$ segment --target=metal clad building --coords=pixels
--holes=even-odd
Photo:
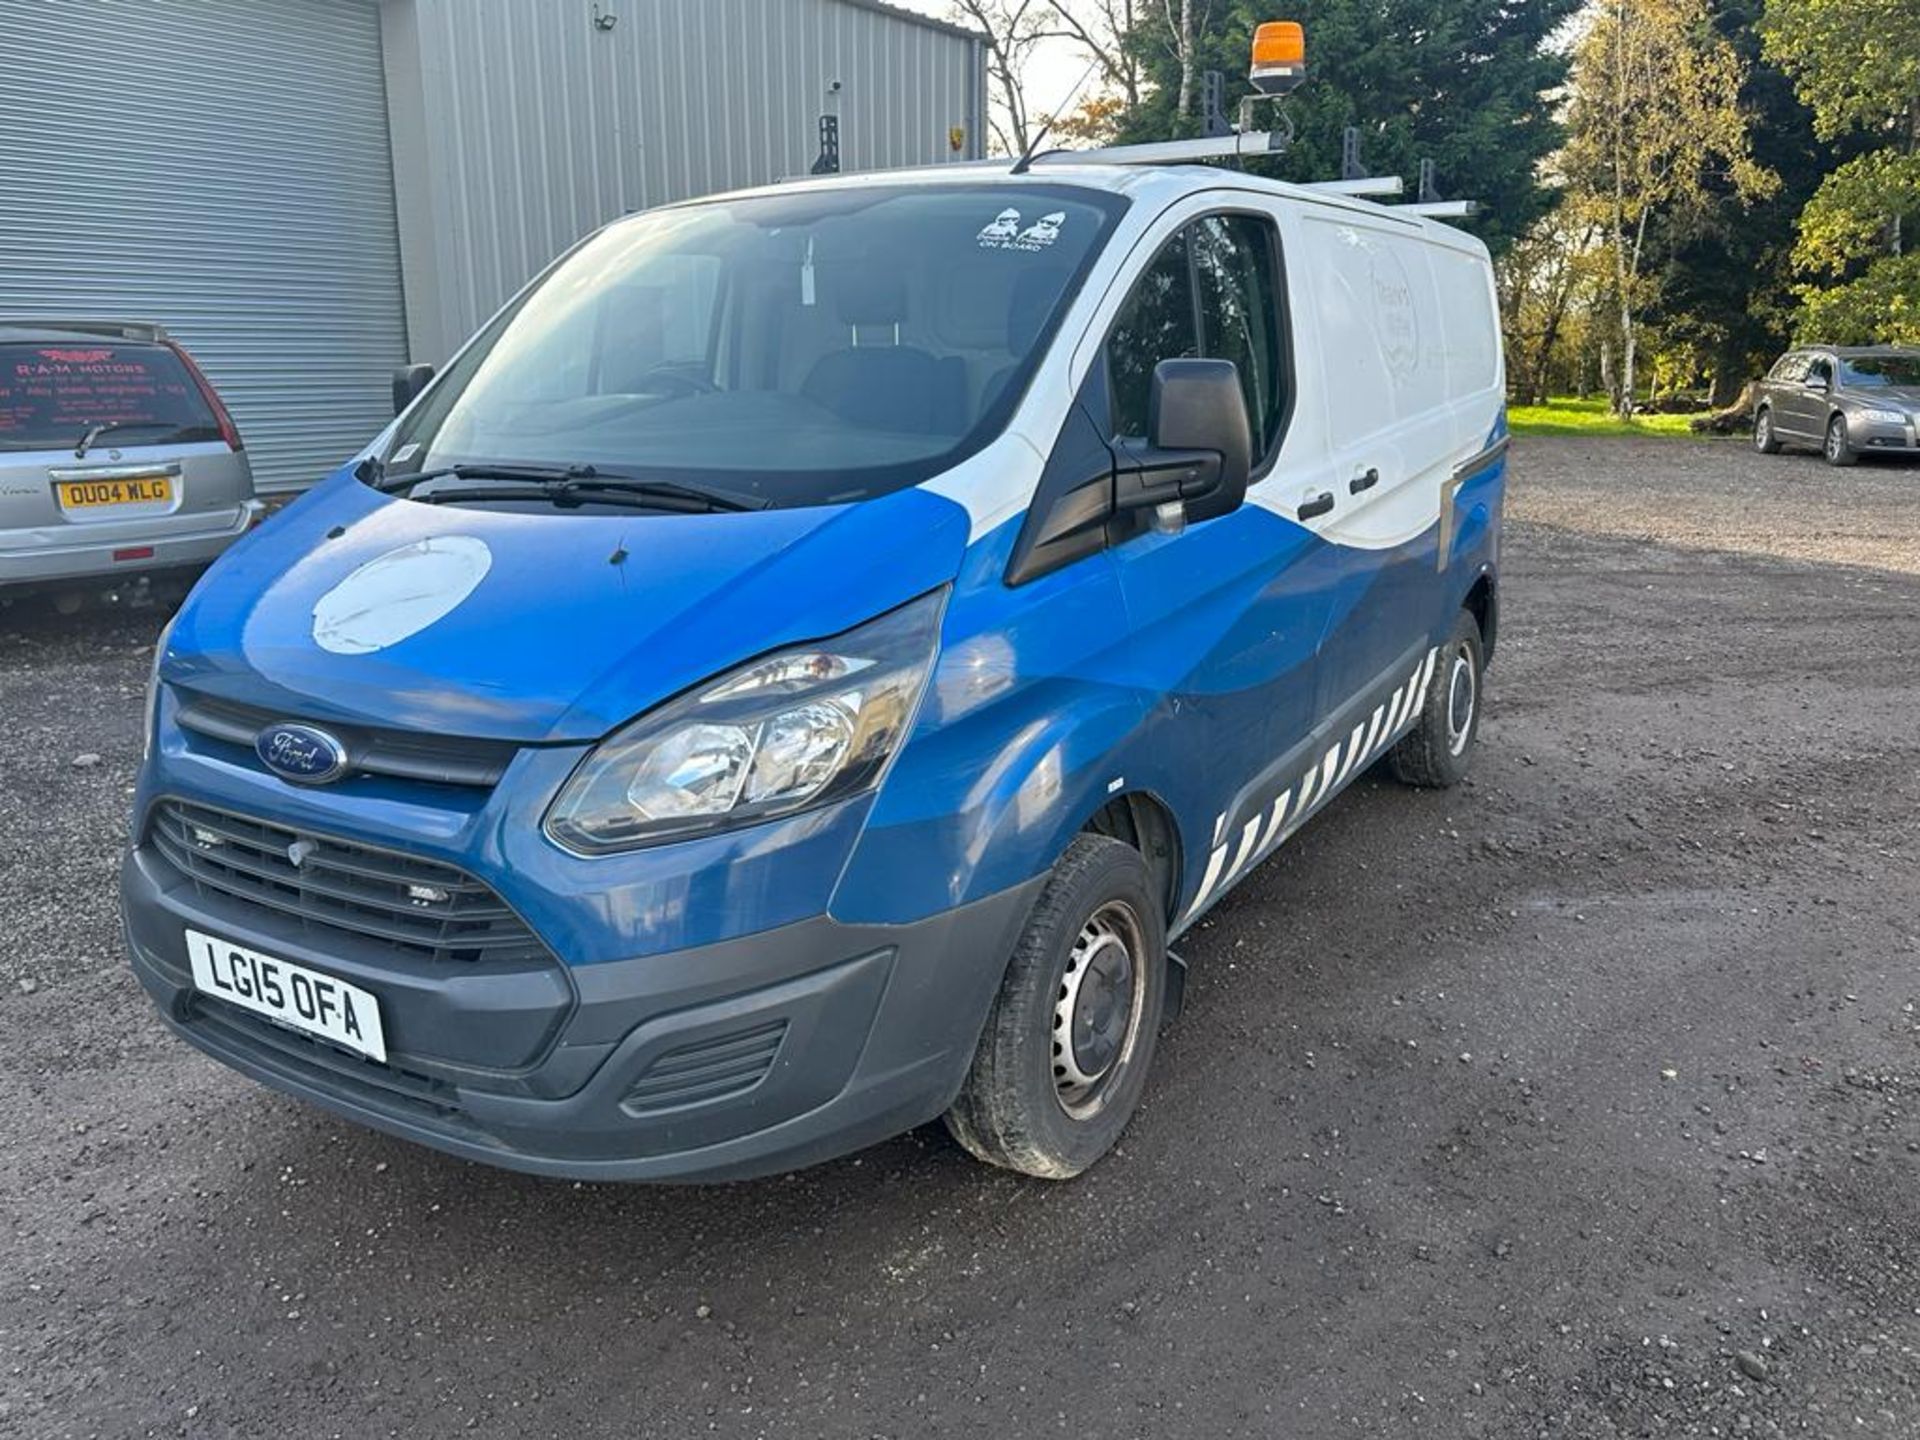
[[[389,371],[409,358],[439,363],[524,281],[581,235],[629,210],[804,172],[815,158],[817,116],[831,104],[840,117],[845,170],[977,158],[984,128],[984,54],[979,36],[869,0],[0,0],[0,315],[157,319],[194,352],[236,413],[263,489],[307,485],[367,440],[390,417]]]
[[[659,0],[571,5],[574,23],[554,24],[554,7],[521,0],[388,0],[382,9],[400,188],[400,237],[408,275],[408,316],[416,355],[441,359],[518,285],[581,234],[621,214],[680,199],[805,173],[817,154],[817,116],[831,104],[840,116],[843,169],[861,170],[974,158],[980,153],[983,64],[979,37],[860,0]]]

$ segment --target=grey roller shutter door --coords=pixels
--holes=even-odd
[[[371,0],[0,0],[0,316],[99,316],[160,321],[194,353],[234,412],[262,488],[303,487],[353,452],[390,418],[389,371],[407,358],[377,5]]]

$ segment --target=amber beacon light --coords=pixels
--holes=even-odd
[[[1257,93],[1268,95],[1279,95],[1291,92],[1306,76],[1304,29],[1298,22],[1281,21],[1260,24],[1253,37],[1250,79]]]

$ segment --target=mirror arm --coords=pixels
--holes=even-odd
[[[1150,508],[1198,497],[1216,489],[1220,481],[1223,459],[1218,451],[1194,449],[1160,449],[1143,442],[1124,440],[1115,445],[1118,467],[1115,477],[1114,508],[1121,511]]]

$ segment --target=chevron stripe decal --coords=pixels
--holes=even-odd
[[[1268,809],[1254,812],[1234,838],[1224,816],[1215,826],[1215,840],[1201,886],[1182,922],[1190,924],[1281,844],[1291,837],[1311,815],[1398,739],[1422,711],[1440,651],[1432,648],[1388,700],[1378,707],[1304,771],[1298,782],[1283,789]]]

